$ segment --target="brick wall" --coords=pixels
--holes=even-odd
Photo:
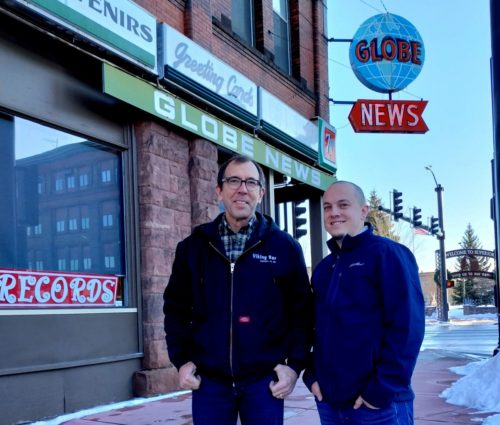
[[[327,60],[327,44],[318,28],[322,28],[323,20],[321,2],[313,0],[290,0],[294,48],[293,77],[283,73],[273,64],[272,59],[274,49],[272,0],[256,1],[256,13],[261,24],[256,27],[257,47],[250,47],[236,39],[222,21],[222,15],[231,18],[231,0],[165,0],[160,2],[155,0],[136,0],[137,3],[155,15],[160,22],[164,22],[182,32],[203,47],[211,52],[308,118],[319,115],[326,119],[329,118]]]

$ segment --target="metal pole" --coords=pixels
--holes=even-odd
[[[439,256],[441,296],[441,315],[440,320],[446,322],[448,321],[448,314],[447,291],[446,282],[447,278],[445,246],[444,243],[445,238],[443,210],[442,193],[444,189],[437,181],[437,180],[430,164],[424,168],[429,171],[432,175],[436,185],[435,190],[437,194],[438,210],[439,233],[436,234],[439,241]]]
[[[500,241],[500,195],[497,190],[500,189],[500,169],[499,165],[500,139],[500,44],[500,8],[497,0],[490,0],[490,25],[492,54],[491,61],[492,108],[494,146],[493,153],[493,179],[494,199],[493,204],[495,228],[495,252],[496,270],[498,273],[500,261],[500,250],[498,244]],[[497,314],[499,330],[499,339],[497,348],[495,354],[500,348],[500,301],[497,301]],[[497,272],[495,277],[497,285],[497,298],[500,298],[499,276]]]
[[[439,183],[434,190],[437,192],[438,210],[438,216],[440,229],[440,233],[438,234],[439,244],[440,266],[440,278],[442,298],[442,316],[441,320],[447,323],[448,319],[447,287],[446,286],[447,277],[445,249],[445,236],[443,220],[443,213],[442,196],[443,188]]]

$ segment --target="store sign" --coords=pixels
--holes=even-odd
[[[422,114],[427,104],[427,101],[397,101],[371,100],[361,99],[354,104],[349,115],[349,120],[355,132],[375,132],[398,133],[424,133],[429,130],[422,116]]]
[[[330,171],[335,172],[337,168],[336,163],[336,129],[323,119],[319,118],[318,121],[319,135],[319,139],[318,143],[319,147],[319,165],[326,169]]]
[[[318,145],[317,141],[318,135],[318,129],[316,125],[263,88],[259,88],[261,109],[260,116],[262,121],[271,125],[300,143],[317,152],[318,152]]]
[[[331,175],[310,166],[276,149],[254,136],[220,120],[208,113],[187,103],[165,90],[161,90],[146,82],[109,65],[104,63],[103,72],[104,92],[153,115],[208,140],[218,144],[234,152],[245,155],[265,166],[317,188],[325,190],[334,179]]]
[[[116,301],[118,282],[118,276],[73,273],[24,271],[0,269],[0,307],[47,307],[51,308],[58,307],[99,307],[114,306]]]
[[[355,74],[362,84],[375,91],[383,93],[395,92],[405,88],[417,78],[424,64],[425,52],[423,41],[417,29],[408,21],[400,16],[388,13],[384,13],[371,17],[362,24],[355,34],[350,46],[350,63]]]
[[[102,45],[110,48],[121,55],[139,62],[156,73],[157,38],[156,33],[156,18],[144,9],[129,0],[82,1],[78,0],[16,0],[19,4],[26,6],[79,33],[83,32],[88,37]]]
[[[249,79],[173,28],[165,24],[160,24],[160,34],[161,56],[164,63],[159,65],[175,70],[197,83],[255,116],[257,115],[257,85]]]

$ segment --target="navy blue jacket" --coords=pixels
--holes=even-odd
[[[218,230],[222,215],[212,222],[197,227],[190,236],[178,244],[169,282],[164,294],[165,329],[168,353],[173,364],[178,368],[189,361],[195,362],[198,373],[232,381],[271,374],[278,363],[287,364],[299,374],[305,365],[312,341],[312,293],[301,247],[290,235],[279,229],[270,217],[257,214],[258,224],[246,244],[244,253],[232,264],[227,257]]]
[[[314,381],[318,381],[325,401],[338,408],[352,407],[357,397],[361,395],[365,401],[377,407],[385,407],[393,401],[412,400],[414,396],[410,383],[424,334],[425,318],[424,301],[418,274],[418,268],[413,254],[404,246],[389,239],[375,235],[370,228],[355,237],[346,236],[343,240],[341,249],[333,239],[328,242],[331,253],[321,261],[314,271],[312,281],[316,312],[315,337],[312,366],[305,371],[304,380],[309,389]]]

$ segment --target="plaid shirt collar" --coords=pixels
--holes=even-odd
[[[230,261],[233,262],[243,253],[246,242],[247,242],[256,226],[257,220],[255,215],[250,219],[247,225],[243,227],[236,233],[231,229],[224,214],[219,225],[219,232],[227,255]]]

